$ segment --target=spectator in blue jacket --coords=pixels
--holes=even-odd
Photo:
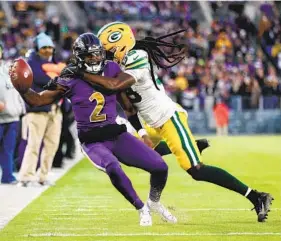
[[[13,174],[14,159],[14,155],[16,144],[16,139],[17,135],[20,116],[25,113],[25,107],[24,102],[19,94],[15,89],[12,84],[8,73],[9,69],[9,63],[2,59],[2,52],[3,48],[0,44],[0,166],[2,170],[2,174],[1,183],[10,184],[15,184],[17,183],[16,179]]]
[[[19,179],[20,181],[19,186],[33,186],[38,184],[43,185],[53,185],[47,179],[48,172],[50,171],[55,154],[58,147],[61,129],[62,119],[62,114],[59,103],[38,107],[27,108],[28,113],[26,114],[24,122],[27,124],[28,134],[27,145],[24,154],[20,171]],[[28,58],[28,62],[33,72],[33,80],[32,89],[38,92],[43,91],[43,87],[47,84],[49,80],[60,73],[54,73],[54,69],[57,67],[54,58],[54,44],[51,38],[44,33],[41,33],[35,37],[35,51],[31,52]],[[36,177],[36,172],[37,162],[39,158],[40,149],[41,143],[43,146],[40,159],[39,180]]]

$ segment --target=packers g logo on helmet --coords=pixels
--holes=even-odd
[[[118,31],[114,32],[110,34],[109,33],[108,40],[110,43],[114,43],[118,41],[122,38],[122,33]]]
[[[114,61],[119,62],[117,63],[122,63],[123,60],[125,56],[134,46],[136,41],[133,33],[130,27],[126,24],[122,22],[112,22],[102,27],[99,31],[97,35],[106,51],[112,51],[114,54]]]

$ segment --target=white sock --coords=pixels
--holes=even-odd
[[[252,190],[252,189],[248,187],[248,189],[245,195],[243,196],[247,197]]]

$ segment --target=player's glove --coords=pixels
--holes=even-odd
[[[53,78],[55,79],[50,79],[48,83],[46,84],[48,85],[43,86],[43,89],[46,90],[56,90],[57,88],[57,79],[58,77]]]
[[[82,78],[84,77],[84,73],[83,69],[82,69],[77,65],[69,64],[71,65],[67,65],[61,72],[60,77],[63,78],[73,78],[75,77]]]

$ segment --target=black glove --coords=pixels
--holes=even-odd
[[[69,64],[71,65],[67,65],[61,72],[60,77],[63,78],[72,78],[77,77],[82,79],[84,77],[84,73],[83,69],[82,69],[77,65]]]
[[[53,78],[55,79],[50,79],[48,83],[46,84],[48,85],[43,86],[43,89],[46,90],[56,90],[57,86],[57,79],[58,77]]]

